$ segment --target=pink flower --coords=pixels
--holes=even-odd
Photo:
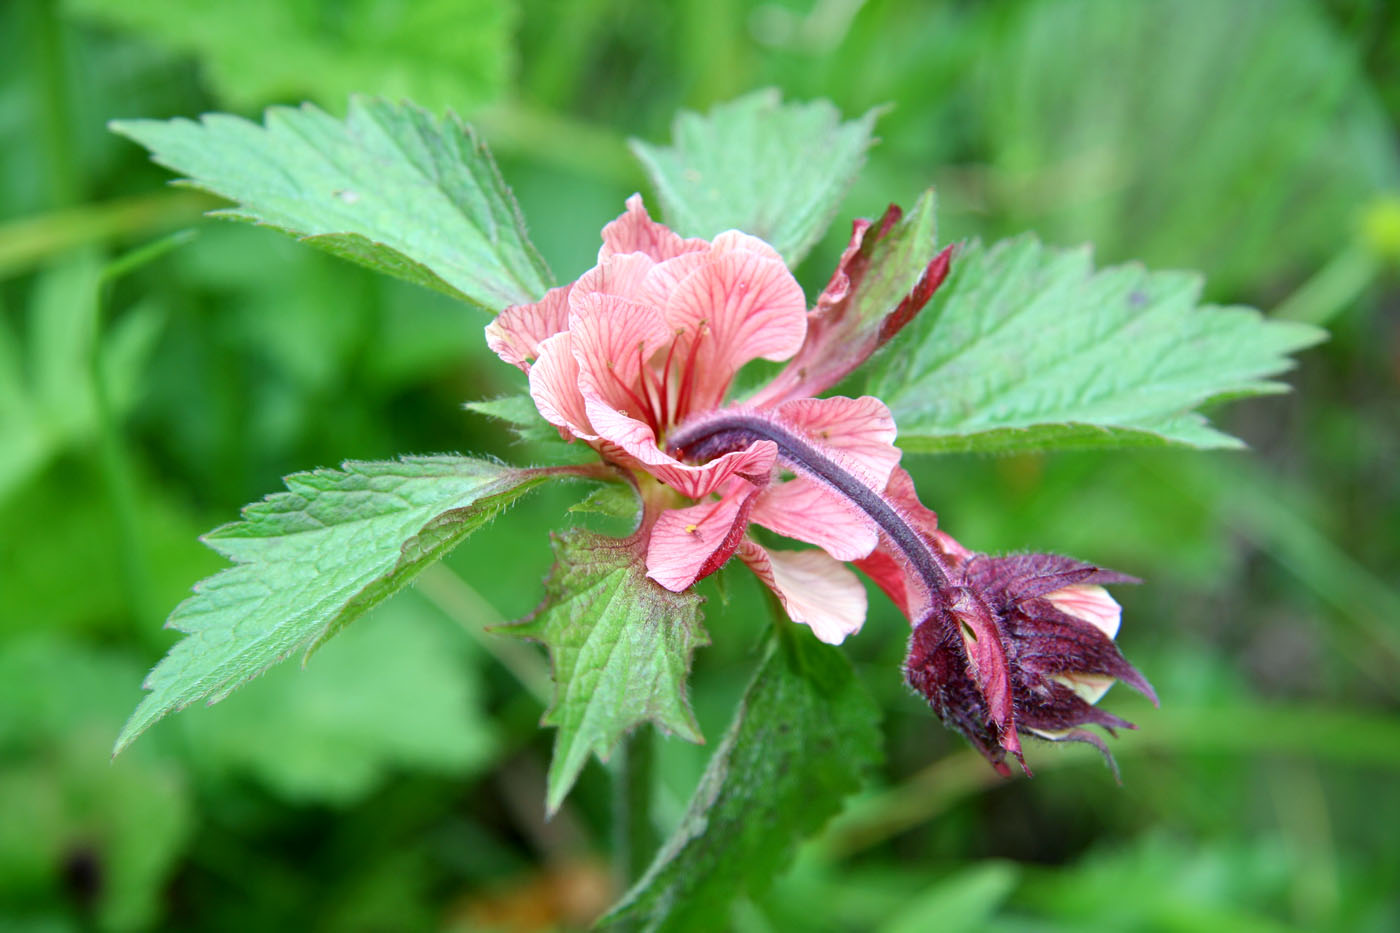
[[[948,272],[948,250],[933,258],[908,296],[885,309],[880,287],[866,291],[872,253],[899,214],[893,207],[878,228],[859,221],[836,273],[811,312],[778,254],[762,240],[731,230],[710,241],[682,238],[649,218],[636,195],[623,215],[605,227],[597,265],[572,284],[551,291],[538,303],[507,308],[487,329],[488,343],[502,358],[527,372],[535,405],[565,438],[584,441],[614,465],[633,471],[644,505],[640,531],[648,576],[673,592],[686,589],[737,554],[781,600],[792,620],[807,624],[824,642],[839,643],[865,621],[865,591],[843,561],[852,561],[889,595],[914,626],[904,675],[946,724],[962,733],[1004,774],[1008,753],[1023,761],[1019,735],[1092,742],[1107,754],[1103,741],[1083,726],[1130,727],[1128,723],[1093,706],[1116,679],[1153,698],[1152,689],[1113,644],[1121,610],[1102,586],[1132,579],[1072,559],[1038,554],[996,558],[971,552],[938,528],[936,515],[922,505],[894,445],[895,425],[885,404],[873,398],[812,398],[845,376],[919,311]],[[738,369],[758,358],[790,363],[744,402],[726,401]],[[768,550],[747,536],[751,522],[819,548],[801,551]]]
[[[488,344],[502,359],[525,370],[537,409],[564,437],[589,443],[607,461],[657,481],[643,486],[648,576],[672,591],[682,591],[738,554],[777,595],[794,621],[805,623],[824,641],[838,643],[862,626],[866,609],[865,589],[841,562],[867,557],[880,540],[876,521],[817,473],[792,462],[793,449],[877,491],[885,487],[900,458],[890,411],[876,398],[812,398],[871,353],[879,341],[833,341],[843,314],[840,300],[825,300],[809,315],[801,289],[775,250],[760,239],[732,230],[712,240],[684,239],[650,219],[636,194],[624,214],[603,229],[597,265],[572,284],[552,290],[538,303],[507,308],[487,329]],[[811,378],[792,379],[746,403],[725,403],[738,369],[754,359],[785,361],[800,353],[817,367]],[[746,536],[751,521],[821,550],[770,551]],[[852,288],[848,272],[865,228],[861,227],[837,274],[845,295]],[[780,466],[798,474],[785,482],[778,478]]]

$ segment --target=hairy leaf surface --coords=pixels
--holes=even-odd
[[[900,428],[899,444],[911,451],[1013,451],[1054,448],[1166,445],[1212,448],[1243,446],[1238,440],[1211,427],[1197,408],[1224,399],[1284,391],[1286,387],[1269,379],[1291,367],[1288,354],[1324,339],[1324,332],[1306,325],[1268,320],[1252,308],[1199,305],[1200,278],[1180,272],[1151,272],[1135,264],[1094,270],[1088,249],[1050,249],[1028,234],[993,245],[970,244],[953,259],[952,272],[922,313],[871,367],[866,391],[889,404]]]
[[[678,829],[663,847],[643,877],[602,922],[604,929],[707,930],[725,927],[723,909],[739,895],[760,895],[790,860],[797,845],[839,811],[843,799],[858,788],[865,772],[880,760],[879,710],[858,682],[844,654],[787,625],[788,630],[775,637],[744,696],[729,729],[701,779]]]
[[[343,122],[308,104],[298,108],[269,108],[263,126],[227,114],[207,114],[198,123],[186,119],[117,121],[112,128],[148,148],[157,162],[186,176],[190,184],[238,203],[217,215],[278,228],[331,253],[385,273],[461,298],[493,313],[509,305],[537,300],[551,284],[548,269],[529,241],[522,216],[485,145],[457,117],[438,118],[412,105],[355,97]]]
[[[525,470],[459,456],[431,456],[388,462],[347,462],[339,469],[295,474],[286,478],[288,490],[244,508],[243,519],[210,532],[203,541],[236,564],[197,585],[193,596],[177,607],[166,625],[187,633],[146,678],[149,691],[121,732],[116,747],[118,751],[161,717],[203,698],[215,703],[241,684],[298,650],[312,650],[355,618],[406,584],[414,575],[551,474],[549,470]]]
[[[673,144],[667,148],[632,139],[631,148],[643,164],[659,196],[667,223],[683,235],[711,238],[726,229],[739,229],[765,239],[775,247],[790,265],[796,265],[827,228],[842,199],[864,163],[878,110],[844,123],[831,102],[783,103],[777,90],[766,89],[715,107],[706,116],[683,111],[673,123]]]
[[[497,631],[538,640],[547,646],[554,666],[555,699],[542,722],[558,729],[548,779],[547,808],[555,812],[592,753],[605,761],[616,743],[636,725],[650,719],[660,728],[694,742],[704,741],[684,693],[694,647],[709,643],[701,623],[701,598],[692,592],[674,594],[647,578],[643,552],[634,540],[609,538],[580,529],[571,529],[555,537],[556,565],[546,585],[547,596],[532,618]]]

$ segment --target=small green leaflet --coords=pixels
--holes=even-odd
[[[294,474],[286,478],[287,490],[244,508],[242,520],[212,531],[202,540],[236,565],[196,585],[194,594],[174,610],[166,626],[188,633],[147,676],[144,686],[149,690],[115,742],[118,752],[157,720],[200,699],[221,700],[236,687],[298,650],[311,650],[360,615],[405,585],[412,577],[529,490],[559,472],[546,469],[517,469],[482,460],[443,455],[388,462],[347,462],[339,469]]]
[[[550,272],[528,239],[522,215],[484,144],[454,115],[441,119],[411,105],[354,96],[343,122],[308,104],[296,109],[275,106],[267,111],[264,127],[227,114],[207,114],[197,123],[186,119],[117,121],[112,127],[150,150],[155,161],[186,176],[191,184],[239,204],[216,215],[271,226],[341,257],[464,300],[494,313],[509,305],[537,300],[551,284]]]
[[[807,632],[785,624],[771,642],[724,738],[704,773],[678,829],[662,848],[645,874],[600,923],[600,928],[679,931],[725,929],[726,907],[739,895],[759,896],[790,860],[799,842],[838,812],[845,797],[859,788],[865,772],[880,761],[882,744],[878,707],[859,683],[841,650],[819,643]]]
[[[1210,448],[1240,447],[1242,442],[1215,429],[1194,409],[1212,402],[1286,390],[1268,378],[1290,368],[1288,354],[1321,341],[1326,333],[1308,325],[1267,320],[1252,308],[1199,306],[1200,278],[1180,272],[1150,272],[1135,263],[1094,271],[1088,248],[1063,250],[1046,247],[1026,234],[988,247],[973,242],[954,257],[950,276],[887,353],[873,361],[866,391],[889,403],[900,429],[899,442],[906,450],[1004,452],[1055,448],[1165,445]]]
[[[515,395],[507,395],[492,399],[479,400],[465,403],[463,407],[470,411],[506,423],[520,441],[552,445],[563,445],[559,430],[543,418],[530,395],[525,392]],[[582,445],[576,445],[586,452],[586,456],[592,459],[592,450]]]
[[[530,619],[495,631],[541,641],[547,646],[553,663],[556,695],[542,722],[558,728],[548,779],[547,808],[551,814],[559,807],[592,752],[604,760],[626,732],[645,720],[695,743],[703,741],[684,692],[694,648],[709,642],[701,624],[700,597],[692,592],[673,594],[646,577],[644,556],[635,540],[610,538],[575,528],[555,536],[556,566],[546,584],[546,598]]]
[[[632,139],[630,144],[657,190],[667,223],[683,235],[709,237],[728,229],[739,229],[765,239],[779,251],[790,266],[795,266],[827,229],[846,192],[864,163],[878,109],[843,124],[838,111],[828,100],[783,104],[778,90],[765,89],[713,108],[707,116],[682,111],[673,122],[673,146],[663,147]]]
[[[915,287],[923,276],[930,262],[940,252],[937,245],[936,196],[932,188],[921,193],[917,202],[883,236],[875,237],[881,221],[877,218],[867,235],[875,244],[870,248],[868,269],[851,299],[850,314],[876,327]]]

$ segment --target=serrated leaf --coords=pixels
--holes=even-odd
[[[556,564],[546,584],[546,597],[531,619],[496,631],[541,641],[549,648],[557,692],[542,722],[558,729],[548,777],[547,808],[552,813],[561,805],[591,753],[606,761],[618,741],[638,724],[650,720],[662,729],[696,743],[704,741],[684,693],[694,648],[708,643],[699,611],[703,599],[692,592],[674,594],[647,578],[643,552],[635,540],[610,538],[575,528],[554,537]]]
[[[1242,446],[1239,441],[1212,428],[1195,409],[1208,403],[1285,390],[1269,378],[1291,367],[1288,354],[1324,339],[1325,333],[1307,325],[1267,320],[1252,308],[1197,305],[1201,284],[1198,276],[1176,272],[1150,272],[1135,263],[1094,271],[1089,249],[1050,249],[1028,234],[987,247],[973,242],[954,259],[951,273],[924,311],[871,367],[866,391],[889,404],[899,425],[901,446],[913,451],[1018,451],[1050,448],[1161,445],[1213,448]]]
[[[599,514],[614,518],[636,519],[640,508],[639,496],[631,486],[620,483],[611,483],[596,487],[584,498],[569,508],[570,512]]]
[[[274,227],[343,258],[462,299],[493,313],[507,306],[537,300],[552,281],[547,268],[528,239],[522,215],[484,144],[455,115],[440,119],[412,105],[355,97],[343,122],[308,104],[298,108],[275,107],[267,110],[264,127],[227,114],[208,114],[197,123],[186,119],[117,121],[112,128],[148,148],[157,162],[188,177],[189,183],[239,204],[217,215]]]
[[[529,394],[519,394],[464,403],[466,409],[502,422],[510,426],[522,441],[557,443],[561,440],[558,429],[543,418]]]
[[[673,122],[673,143],[668,148],[633,139],[629,142],[657,191],[667,223],[683,235],[709,237],[728,229],[739,229],[765,239],[781,253],[790,266],[800,261],[829,225],[840,202],[863,165],[878,109],[843,124],[838,110],[827,100],[784,104],[777,89],[765,89],[714,107],[706,116],[684,111]]]
[[[116,0],[67,0],[64,6],[82,16],[135,31],[155,43],[198,56],[217,94],[240,110],[249,110],[273,101],[313,99],[326,106],[339,107],[350,93],[367,91],[393,99],[410,99],[430,108],[467,107],[496,99],[507,87],[516,4],[507,0],[305,0],[293,4],[280,0],[245,0],[232,4],[191,4],[176,0],[144,0],[139,4]]]
[[[839,811],[843,799],[859,787],[865,772],[880,761],[882,744],[878,708],[861,686],[842,652],[788,628],[771,642],[726,734],[700,781],[680,825],[644,875],[600,923],[601,928],[679,931],[723,928],[724,908],[741,894],[759,896],[790,860],[797,845]]]
[[[406,584],[419,571],[552,474],[549,470],[517,469],[481,460],[444,455],[385,462],[347,462],[338,470],[319,470],[286,477],[287,490],[244,508],[243,519],[212,531],[202,540],[236,565],[196,585],[194,595],[177,607],[166,624],[187,634],[150,673],[144,685],[149,691],[117,738],[116,752],[166,714],[204,698],[216,703],[233,689],[294,652],[313,649],[345,625]]]

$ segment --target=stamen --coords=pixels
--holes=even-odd
[[[607,368],[614,381],[622,390],[635,406],[640,418],[644,420],[650,416],[651,409],[619,376],[612,362],[607,361]],[[652,423],[653,432],[660,430]],[[622,414],[626,414],[626,410],[622,410]]]
[[[662,404],[661,413],[661,423],[664,427],[670,423],[670,397],[671,393],[670,378],[671,366],[677,344],[684,331],[679,329],[674,336],[669,346],[660,380]]]
[[[639,341],[637,347],[637,352],[639,371],[638,378],[642,396],[646,403],[646,410],[651,420],[653,429],[659,438],[662,423],[658,416],[659,405],[653,398],[650,377],[653,375],[647,365],[644,353],[644,344]]]
[[[695,336],[690,345],[686,364],[675,412],[676,421],[682,420],[687,410],[694,381],[694,375],[697,368],[696,363],[699,345],[708,323],[703,320],[698,323]]]

